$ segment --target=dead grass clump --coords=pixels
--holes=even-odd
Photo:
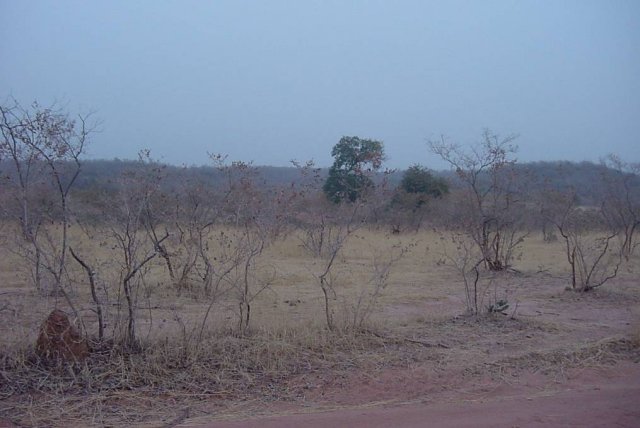
[[[640,297],[634,289],[630,287],[621,280],[617,288],[611,288],[601,289],[603,288],[594,289],[584,292],[576,291],[568,287],[561,293],[556,296],[559,300],[573,302],[594,302],[598,304],[607,304],[628,305],[640,303]],[[637,286],[634,280],[633,287]]]
[[[426,322],[419,328],[412,326],[405,328],[398,328],[397,330],[413,337],[429,337],[431,341],[447,344],[451,347],[459,346],[462,348],[477,347],[484,342],[493,342],[497,341],[507,342],[532,333],[554,333],[558,331],[558,327],[554,324],[543,322],[528,318],[512,317],[499,314],[493,314],[477,315],[465,314]]]
[[[640,347],[631,340],[624,338],[610,338],[571,349],[555,349],[544,352],[534,351],[521,356],[504,358],[498,361],[485,363],[480,367],[469,369],[473,371],[478,371],[491,374],[493,376],[501,377],[508,373],[515,373],[525,371],[537,372],[547,375],[564,375],[566,369],[608,366],[614,365],[621,360],[640,360]]]
[[[141,401],[135,401],[139,413],[148,414],[168,397],[212,398],[224,401],[260,400],[273,401],[296,397],[300,394],[286,382],[296,375],[328,372],[345,373],[354,369],[373,370],[407,361],[406,345],[378,335],[360,332],[344,334],[319,330],[313,333],[296,330],[282,330],[274,332],[261,332],[245,337],[236,337],[222,333],[208,335],[197,346],[171,340],[144,344],[134,353],[110,344],[93,347],[92,354],[82,362],[59,362],[55,365],[45,364],[32,349],[0,354],[0,398],[13,403],[1,411],[19,424],[48,425],[66,423],[76,418],[85,421],[97,417],[101,423],[116,418],[121,422],[130,421],[131,415],[122,420],[121,408],[127,406],[127,394],[139,394],[149,400],[149,409],[140,409]],[[63,406],[66,410],[62,413],[56,410]],[[135,419],[139,424],[144,419]]]

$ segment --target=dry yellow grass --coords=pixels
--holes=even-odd
[[[384,259],[404,248],[409,250],[393,267],[387,286],[380,296],[373,320],[386,325],[404,324],[418,316],[424,320],[445,315],[450,316],[464,311],[464,292],[461,279],[444,255],[453,251],[451,243],[436,232],[425,231],[415,234],[393,235],[386,230],[362,229],[353,234],[342,251],[334,268],[337,298],[335,305],[338,316],[348,317],[361,293],[368,291],[375,256]],[[252,303],[251,326],[261,330],[277,330],[294,326],[320,327],[324,324],[322,294],[316,279],[323,266],[323,261],[311,256],[305,251],[297,234],[293,233],[285,239],[275,242],[257,260],[257,273],[273,277],[272,284]],[[65,308],[66,304],[60,296],[41,295],[31,285],[28,266],[15,252],[15,245],[10,237],[5,236],[5,243],[0,249],[0,297],[6,306],[1,315],[0,334],[12,345],[18,341],[31,342],[41,320],[55,307]],[[139,304],[139,327],[142,338],[169,337],[185,325],[193,327],[200,321],[208,305],[207,298],[196,292],[177,293],[171,284],[162,259],[156,258],[152,263]],[[525,240],[522,251],[526,256],[516,260],[513,267],[527,276],[542,271],[556,277],[567,277],[567,268],[561,243],[546,243],[534,234]],[[115,301],[118,284],[118,255],[107,239],[90,239],[78,229],[73,229],[71,235],[72,245],[95,265],[100,275],[99,282],[109,290],[111,303]],[[88,331],[95,334],[95,316],[86,278],[75,262],[69,260],[72,283],[72,297]],[[211,329],[224,330],[234,327],[235,302],[233,296],[226,296],[217,303],[208,322]],[[518,298],[518,277],[510,277],[500,287],[507,288],[514,300]],[[418,313],[424,303],[432,303],[432,313]],[[447,302],[440,311],[436,302]]]
[[[85,365],[70,372],[45,372],[33,359],[32,350],[39,324],[54,307],[68,309],[63,297],[39,294],[30,284],[27,265],[15,253],[8,235],[0,249],[0,318],[1,370],[10,378],[15,392],[5,389],[6,404],[0,410],[17,421],[39,425],[78,425],[169,420],[176,415],[165,406],[169,401],[179,408],[194,408],[202,400],[215,399],[218,404],[249,400],[281,399],[294,400],[308,392],[292,379],[309,374],[351,377],[355,369],[372,373],[391,367],[425,364],[448,378],[466,374],[529,368],[539,364],[578,364],[581,360],[609,362],[637,348],[623,337],[631,329],[624,323],[640,323],[640,293],[637,282],[640,267],[636,256],[612,282],[599,291],[584,296],[562,291],[568,283],[562,243],[546,243],[534,235],[527,238],[522,248],[523,256],[513,264],[520,273],[499,276],[487,292],[509,297],[511,317],[499,315],[477,322],[460,316],[465,309],[462,279],[442,254],[453,251],[450,241],[431,231],[399,235],[363,228],[353,234],[335,264],[336,292],[336,321],[343,326],[351,319],[358,297],[369,290],[373,260],[392,256],[404,248],[408,251],[395,265],[363,334],[354,331],[330,333],[325,329],[322,294],[316,279],[323,262],[306,253],[296,233],[274,243],[256,260],[256,273],[273,279],[269,287],[252,302],[250,334],[242,339],[228,334],[236,327],[236,302],[232,293],[215,303],[200,342],[197,333],[209,302],[198,289],[177,292],[170,282],[162,259],[154,259],[139,298],[138,333],[145,347],[143,353],[131,355],[103,347]],[[98,267],[100,284],[108,288],[108,335],[117,319],[117,255],[108,240],[88,239],[80,230],[71,230],[73,245]],[[86,278],[75,262],[70,262],[71,297],[88,333],[95,336],[97,326]],[[34,405],[33,394],[45,400]],[[70,406],[66,413],[59,412],[60,406]],[[142,401],[132,399],[131,389]],[[209,409],[220,409],[208,402]],[[81,391],[91,391],[87,398]]]

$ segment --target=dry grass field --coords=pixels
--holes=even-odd
[[[272,244],[256,260],[256,282],[265,287],[252,303],[248,334],[236,336],[237,304],[232,292],[213,302],[196,288],[178,291],[170,284],[162,258],[155,259],[138,291],[137,330],[143,349],[133,354],[96,344],[89,359],[71,366],[42,367],[33,353],[40,324],[54,307],[73,313],[63,297],[46,295],[33,289],[24,260],[15,254],[12,239],[6,235],[0,249],[0,422],[31,426],[119,425],[154,426],[197,425],[273,413],[304,412],[386,403],[469,399],[504,385],[518,385],[534,374],[543,378],[541,389],[561,384],[578,369],[611,367],[640,358],[640,259],[636,254],[613,279],[595,291],[583,293],[568,292],[568,270],[561,242],[545,243],[537,234],[527,237],[512,270],[481,283],[483,306],[498,299],[507,299],[510,307],[503,313],[475,317],[466,316],[463,280],[444,255],[452,252],[451,244],[435,232],[396,235],[384,230],[361,229],[352,235],[337,260],[333,274],[336,294],[333,300],[337,329],[330,333],[325,327],[323,295],[316,278],[322,269],[322,261],[307,254],[295,232]],[[108,336],[114,334],[122,309],[117,304],[118,260],[110,246],[73,232],[79,248],[93,260],[101,259],[98,280],[105,299]],[[98,333],[86,276],[72,263],[70,296],[82,327],[92,337]],[[396,256],[407,251],[394,265],[375,305],[366,310],[373,290],[371,279],[375,265]],[[354,320],[365,315],[365,323],[354,329]],[[210,307],[210,315],[202,329],[202,320]]]

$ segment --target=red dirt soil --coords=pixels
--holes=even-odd
[[[210,428],[257,427],[261,428],[310,427],[490,427],[532,427],[551,426],[574,427],[640,427],[640,364],[631,362],[621,362],[612,367],[575,370],[568,374],[568,379],[560,383],[539,374],[524,376],[516,387],[496,382],[482,385],[481,392],[456,394],[458,398],[435,397],[435,402],[429,397],[403,404],[358,406],[336,409],[302,409],[265,415],[255,418],[220,421],[198,424],[195,420],[182,426]]]
[[[458,343],[461,339],[433,328],[427,340],[433,343],[445,342],[453,347],[445,353],[446,363],[440,367],[437,360],[410,363],[405,367],[386,368],[375,372],[356,372],[349,374],[311,374],[292,379],[293,384],[308,385],[301,400],[286,404],[262,404],[254,408],[249,404],[243,411],[222,412],[217,415],[182,420],[183,426],[208,428],[239,427],[426,427],[640,427],[640,360],[637,356],[605,363],[585,360],[573,368],[544,369],[545,362],[532,359],[529,368],[511,370],[503,358],[539,351],[548,352],[557,349],[575,349],[580,345],[615,337],[629,337],[638,326],[637,297],[608,291],[584,295],[555,291],[552,281],[541,284],[526,284],[527,297],[518,309],[518,318],[525,320],[518,331],[519,324],[489,325],[484,329],[472,324],[465,338],[469,343]],[[484,371],[468,373],[475,363],[496,361],[505,370],[496,375]],[[637,280],[630,280],[629,284],[637,287]],[[552,330],[543,329],[546,324],[551,324]]]

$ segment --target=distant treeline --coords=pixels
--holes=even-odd
[[[581,205],[593,205],[603,190],[593,183],[599,183],[601,175],[607,172],[607,166],[590,162],[547,161],[516,164],[516,169],[521,180],[525,180],[528,189],[533,191],[552,188],[558,190],[574,189]],[[75,186],[76,190],[87,191],[100,191],[109,190],[115,187],[115,183],[123,173],[139,168],[141,163],[131,160],[112,159],[114,160],[85,160]],[[162,189],[169,192],[187,180],[214,185],[222,179],[223,174],[213,166],[179,166],[164,164],[158,164],[163,170]],[[258,166],[259,180],[265,187],[276,187],[300,182],[302,178],[299,169],[292,167]],[[398,186],[405,170],[395,170],[386,174],[378,173],[379,182],[385,176],[389,187],[394,188]],[[458,186],[455,171],[433,171],[434,175],[444,178],[454,188]],[[0,174],[4,179],[13,175],[14,165],[5,159],[0,164]],[[328,175],[328,168],[319,168],[316,173],[323,179]],[[640,186],[640,176],[631,181],[634,186]]]
[[[596,201],[601,191],[594,183],[599,183],[601,175],[607,172],[607,166],[590,162],[547,161],[543,162],[522,163],[517,165],[521,179],[527,181],[529,190],[541,190],[547,188],[552,188],[558,190],[575,189],[577,195],[581,204],[590,205]],[[134,161],[114,159],[115,160],[95,160],[85,161],[82,173],[77,184],[79,189],[87,190],[107,187],[125,171],[136,167],[138,163]],[[222,178],[222,174],[212,166],[199,166],[181,167],[170,165],[163,165],[165,172],[164,186],[169,190],[177,183],[190,179],[201,182],[214,183]],[[301,180],[300,172],[294,167],[257,166],[261,181],[268,187],[279,186],[297,182]],[[396,170],[387,174],[388,185],[392,188],[398,187],[405,170]],[[454,171],[434,171],[434,174],[447,180],[452,187],[456,187],[457,180]],[[326,178],[329,168],[322,168],[318,170],[319,177]],[[635,185],[640,186],[640,176],[635,181]]]

